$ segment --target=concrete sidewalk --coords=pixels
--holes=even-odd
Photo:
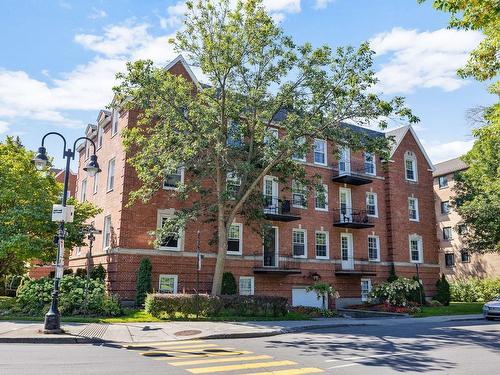
[[[375,318],[365,319],[331,318],[318,319],[307,321],[274,321],[252,322],[171,322],[105,324],[95,323],[62,323],[65,334],[57,335],[44,335],[38,331],[44,327],[40,322],[0,322],[0,343],[100,343],[104,342],[125,343],[133,343],[165,341],[188,339],[208,339],[262,337],[309,330],[350,326],[375,325],[393,325],[416,324],[421,322],[434,323],[483,319],[481,314],[421,318]]]

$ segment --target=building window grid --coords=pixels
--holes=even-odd
[[[111,246],[111,215],[108,215],[104,217],[103,233],[103,249],[106,250],[110,248]]]
[[[306,162],[306,154],[305,152],[303,153],[295,153],[292,155],[292,159],[296,161],[305,162]],[[302,147],[306,142],[306,141],[305,137],[299,137],[297,141],[297,145],[298,147]]]
[[[159,239],[159,250],[177,251],[181,251],[181,241],[183,234],[182,229],[177,233],[172,232],[164,235]],[[162,229],[166,221],[173,216],[173,213],[166,213],[159,210],[158,217],[159,217],[158,222],[158,229]]]
[[[306,231],[302,229],[293,229],[292,234],[292,241],[293,257],[304,258],[308,257],[307,256],[306,252],[307,236]]]
[[[371,235],[373,236],[368,236],[368,260],[371,261],[380,261],[380,245],[379,238],[380,237],[376,236]]]
[[[113,190],[114,188],[115,167],[116,160],[115,157],[108,162],[108,166],[107,173],[108,171],[107,178],[107,190],[108,192]]]
[[[448,187],[448,180],[447,176],[439,176],[438,179],[439,188],[444,188]]]
[[[228,254],[234,254],[241,255],[242,253],[242,224],[236,223],[235,224],[231,224],[231,225],[228,232],[228,248],[227,250]]]
[[[239,294],[242,295],[254,295],[255,291],[255,280],[253,276],[240,276],[239,281]]]
[[[441,202],[441,214],[444,215],[448,215],[450,212],[450,208],[449,201],[445,201]]]
[[[175,294],[177,293],[178,285],[178,275],[159,275],[159,287],[158,291],[161,293],[171,294]]]
[[[118,130],[119,112],[119,110],[118,109],[114,109],[112,114],[112,118],[111,135],[113,136],[117,134]]]
[[[453,253],[445,253],[445,266],[448,268],[454,267],[455,263],[455,257]]]
[[[87,178],[83,179],[81,185],[80,200],[81,202],[85,202],[86,201],[87,187]]]
[[[98,191],[98,182],[100,173],[96,173],[94,177],[93,178],[93,194],[96,194]]]
[[[320,189],[316,189],[315,192],[315,209],[317,210],[324,211],[328,211],[328,187],[325,183],[322,190]]]
[[[364,166],[365,172],[366,174],[375,175],[376,173],[375,155],[373,153],[365,152],[364,155]]]
[[[443,236],[443,240],[451,240],[453,238],[452,233],[452,228],[450,227],[443,227],[442,232]]]
[[[315,248],[316,258],[328,259],[329,255],[329,248],[328,232],[322,231],[316,231],[315,236]]]
[[[293,180],[292,183],[292,203],[293,207],[300,208],[307,208],[307,188],[301,183],[299,181]]]
[[[378,217],[378,209],[377,198],[377,194],[372,192],[367,192],[366,195],[366,205],[367,215],[369,216]]]
[[[100,149],[102,147],[103,143],[103,127],[100,125],[98,125],[97,134],[97,149]]]
[[[407,151],[405,155],[405,160],[404,158],[405,166],[405,176],[406,180],[414,182],[418,181],[417,180],[417,166],[416,159],[415,155],[411,152]]]
[[[179,167],[172,173],[166,174],[163,183],[163,189],[168,190],[174,190],[178,188],[180,183],[181,185],[184,181],[184,169],[183,167]]]
[[[412,263],[422,263],[423,261],[423,245],[421,236],[416,235],[412,235],[411,237],[410,235],[410,259]]]
[[[372,289],[371,279],[361,279],[361,301],[364,302],[368,302],[369,298],[369,295]]]
[[[408,200],[408,204],[409,220],[412,221],[419,221],[419,214],[418,199],[413,197],[409,197]]]
[[[471,257],[470,252],[466,251],[461,251],[461,259],[462,263],[470,263],[471,261]]]
[[[325,140],[316,139],[314,143],[314,163],[316,164],[323,165],[327,165],[326,155],[327,145]]]

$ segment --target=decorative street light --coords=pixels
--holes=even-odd
[[[101,171],[98,164],[97,160],[95,143],[90,139],[86,137],[80,137],[75,140],[72,149],[66,149],[66,139],[60,133],[54,132],[48,132],[42,139],[41,146],[33,160],[36,169],[41,171],[45,169],[49,162],[44,145],[46,137],[50,135],[57,135],[64,141],[63,152],[63,159],[66,159],[66,165],[64,179],[64,186],[62,204],[63,219],[59,221],[58,244],[57,257],[55,267],[55,271],[54,284],[50,309],[45,316],[44,327],[44,333],[62,333],[60,322],[60,313],[58,309],[59,290],[60,282],[63,272],[64,242],[65,233],[64,224],[66,220],[64,217],[66,207],[68,191],[68,186],[70,170],[70,161],[75,159],[76,143],[80,140],[85,140],[90,142],[93,147],[93,155],[90,156],[90,160],[83,169],[92,177]]]
[[[87,252],[86,261],[87,262],[86,267],[87,275],[87,279],[90,279],[91,267],[91,263],[92,253],[93,243],[95,240],[95,234],[101,234],[102,232],[101,230],[97,229],[94,227],[94,223],[92,221],[92,223],[88,225],[83,228],[83,234],[86,234],[89,241],[89,247]]]

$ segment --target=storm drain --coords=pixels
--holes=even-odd
[[[199,334],[203,331],[197,330],[182,330],[184,331],[179,331],[174,333],[175,336],[190,336]]]
[[[107,324],[102,324],[92,323],[94,324],[90,324],[79,333],[78,335],[82,337],[93,339],[103,339],[109,325]]]

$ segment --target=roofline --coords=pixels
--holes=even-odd
[[[186,70],[188,74],[195,84],[198,89],[202,89],[202,87],[200,83],[194,73],[185,59],[182,54],[179,54],[176,58],[169,62],[165,67],[166,70],[170,70],[173,66],[179,62],[181,63]]]
[[[407,129],[400,139],[398,141],[395,146],[393,151],[390,156],[392,157],[402,141],[408,132],[408,130],[410,131],[417,144],[425,158],[429,166],[431,171],[435,171],[435,169],[434,165],[430,159],[428,155],[411,125],[406,125],[399,128],[393,129],[395,130],[400,129],[406,127]],[[388,134],[389,136],[392,134]]]

